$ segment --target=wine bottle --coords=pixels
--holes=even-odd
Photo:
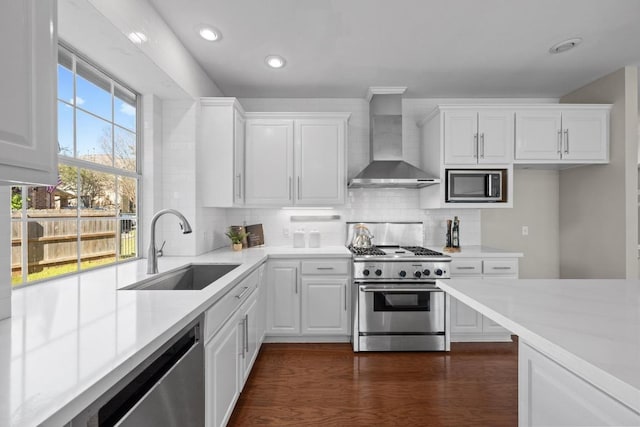
[[[457,216],[455,216],[453,221],[452,232],[452,247],[456,248],[460,248],[459,233],[459,221]]]

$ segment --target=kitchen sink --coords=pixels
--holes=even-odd
[[[201,290],[222,277],[239,266],[239,264],[192,264],[178,270],[166,273],[153,277],[123,288],[121,290]]]

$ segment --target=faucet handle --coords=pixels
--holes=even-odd
[[[157,257],[159,257],[163,256],[163,249],[166,243],[166,240],[164,240],[161,246],[156,252]]]

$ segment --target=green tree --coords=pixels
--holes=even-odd
[[[21,193],[15,193],[12,195],[11,202],[11,209],[14,210],[21,210],[22,208],[22,197]]]

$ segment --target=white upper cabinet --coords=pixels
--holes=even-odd
[[[23,0],[3,2],[0,18],[0,32],[5,42],[0,45],[0,55],[5,61],[0,82],[0,184],[16,183],[55,184],[57,180],[57,118],[56,108],[57,86],[57,2],[53,0]]]
[[[233,140],[234,154],[233,193],[233,204],[236,206],[242,206],[244,203],[245,192],[244,181],[244,168],[245,158],[244,154],[245,144],[245,119],[243,115],[239,110],[234,110],[234,136]]]
[[[286,206],[293,204],[294,181],[293,172],[293,120],[275,119],[249,119],[246,124],[245,161],[246,178],[245,191],[245,201],[247,205]]]
[[[449,109],[442,108],[444,116],[444,163],[450,165],[501,164],[507,164],[513,161],[512,151],[513,143],[513,111],[502,109]]]
[[[245,186],[245,204],[251,206],[332,206],[343,204],[346,186],[346,127],[348,115],[329,115],[322,113],[308,113],[302,117],[289,114],[271,113],[248,113],[246,125],[245,160],[246,181]]]
[[[478,163],[507,164],[513,162],[514,120],[514,112],[507,110],[481,110],[478,114]]]
[[[343,204],[346,184],[345,171],[345,125],[344,121],[316,119],[295,120],[295,143],[294,147],[296,179],[295,205],[332,205]]]
[[[545,106],[541,108],[529,108],[516,111],[516,130],[515,163],[605,163],[609,161],[609,105],[560,105],[554,106]]]
[[[567,110],[563,112],[562,120],[563,134],[563,148],[562,157],[564,160],[589,161],[608,161],[609,157],[609,111],[598,110],[600,111]]]
[[[242,206],[244,202],[244,160],[245,126],[244,111],[238,101],[234,98],[215,97],[200,99],[201,119],[197,160],[202,202],[204,206],[225,207]]]

